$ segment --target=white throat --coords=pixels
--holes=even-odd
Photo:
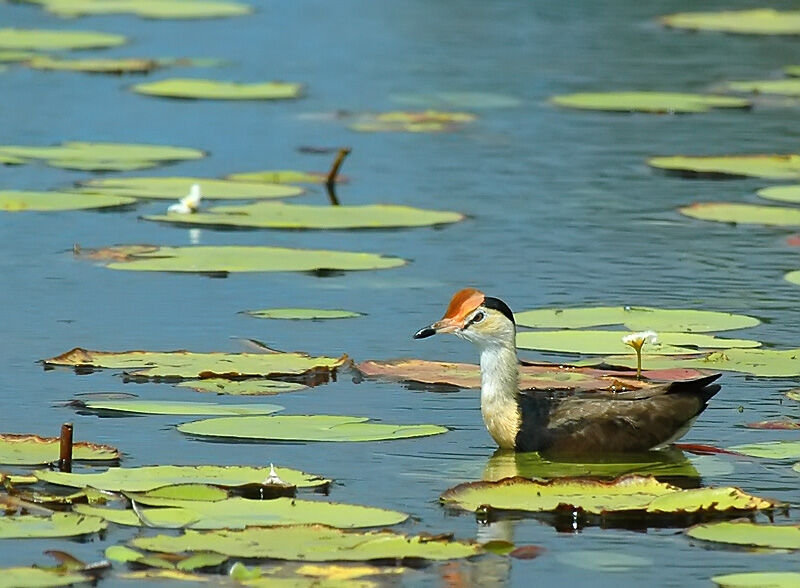
[[[519,385],[518,359],[514,340],[509,343],[498,343],[482,346],[480,359],[481,375],[481,410],[485,424],[491,435],[501,448],[514,449],[516,436],[521,424],[521,415],[518,401]]]

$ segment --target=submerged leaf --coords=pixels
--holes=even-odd
[[[666,113],[693,113],[706,112],[714,108],[749,108],[752,104],[747,100],[721,96],[664,92],[600,92],[596,93],[581,93],[556,96],[551,98],[551,102],[559,106],[580,109],[597,110],[621,112],[640,112],[661,114]]]
[[[246,84],[206,79],[184,78],[170,78],[154,82],[138,84],[132,87],[133,91],[142,94],[162,97],[192,99],[241,100],[270,100],[291,99],[300,97],[304,86],[298,83],[273,82],[255,83]]]
[[[260,379],[233,380],[218,378],[210,378],[201,380],[192,380],[179,383],[177,387],[186,387],[201,392],[209,392],[218,394],[239,395],[247,396],[252,395],[274,395],[279,393],[296,391],[308,388],[306,385],[294,382],[287,382],[276,380]]]
[[[652,167],[686,176],[695,177],[723,178],[730,177],[757,177],[771,179],[800,179],[800,154],[753,154],[747,155],[700,156],[682,156],[656,157],[649,159],[647,163]]]
[[[145,18],[158,19],[193,19],[226,17],[244,15],[252,12],[252,8],[246,4],[231,1],[185,0],[26,0],[30,2],[41,5],[49,12],[64,17],[75,17],[88,15],[131,14]]]
[[[800,226],[800,208],[717,202],[703,202],[680,208],[680,212],[686,216],[702,220],[741,224],[759,224],[771,226]]]
[[[795,35],[800,34],[800,11],[778,11],[771,8],[761,8],[748,10],[709,12],[689,12],[673,14],[659,18],[661,23],[668,27],[700,31],[716,31],[728,33],[760,35]]]
[[[51,438],[32,435],[0,434],[0,463],[10,465],[43,465],[59,460],[60,439],[55,437]],[[84,461],[111,461],[119,458],[119,453],[114,447],[86,442],[76,441],[73,445],[72,459]]]
[[[0,211],[12,212],[31,211],[56,211],[79,210],[114,207],[128,205],[135,203],[135,199],[120,196],[63,192],[48,192],[14,191],[0,191]]]
[[[772,572],[753,572],[737,573],[715,576],[710,579],[722,588],[796,588],[800,583],[800,572],[783,572],[776,571]]]
[[[77,401],[77,406],[91,410],[160,415],[241,415],[254,414],[259,415],[270,414],[283,410],[282,406],[271,404],[224,404],[208,402],[166,401],[131,400],[95,400],[91,401]]]
[[[82,192],[98,193],[137,198],[145,198],[174,200],[185,196],[194,184],[200,185],[203,199],[245,199],[284,198],[302,194],[303,190],[297,187],[263,182],[245,182],[197,177],[129,177],[127,178],[99,178],[86,181],[79,184]]]
[[[60,512],[47,517],[29,515],[11,516],[0,517],[0,539],[19,538],[34,538],[67,537],[83,535],[94,533],[104,530],[107,526],[106,522],[99,518],[81,515],[68,512]]]
[[[292,415],[273,417],[228,417],[208,419],[183,424],[178,427],[179,431],[193,435],[242,439],[347,442],[360,442],[410,438],[434,435],[447,432],[448,428],[435,425],[397,425],[381,423],[371,423],[367,417],[336,416],[326,415]]]
[[[119,35],[86,31],[2,28],[0,32],[0,49],[25,50],[57,50],[80,49],[102,48],[120,45],[127,41],[126,37]]]
[[[800,549],[800,525],[770,525],[758,524],[745,520],[711,523],[697,525],[687,530],[687,535],[695,539],[713,542],[781,549]]]
[[[300,308],[274,308],[261,310],[244,311],[245,314],[257,318],[272,319],[295,320],[315,320],[330,319],[353,318],[363,316],[361,313],[343,310]]]

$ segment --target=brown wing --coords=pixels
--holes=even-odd
[[[521,395],[522,424],[516,442],[518,450],[533,450],[567,454],[645,451],[675,440],[687,431],[696,417],[706,408],[708,400],[719,390],[719,385],[710,384],[721,375],[715,375],[688,381],[675,382],[655,387],[612,394],[600,394],[594,393],[559,397],[536,395]]]

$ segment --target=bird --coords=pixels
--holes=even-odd
[[[170,205],[167,210],[168,213],[187,214],[195,213],[199,209],[201,198],[202,198],[199,184],[192,184],[189,194],[180,199],[177,203]]]
[[[449,333],[476,344],[480,352],[481,388],[481,412],[488,432],[501,449],[568,455],[586,455],[641,452],[665,448],[684,435],[721,387],[713,381],[720,377],[719,373],[690,380],[672,382],[617,392],[605,390],[568,394],[537,391],[520,391],[514,314],[505,302],[473,288],[465,288],[453,296],[442,319],[418,330],[412,337],[418,339]]]

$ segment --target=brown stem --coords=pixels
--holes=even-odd
[[[351,152],[351,148],[340,148],[326,178],[326,187],[331,204],[337,206],[340,204],[335,192],[335,184],[338,173],[347,155]]]
[[[71,472],[73,441],[73,423],[66,423],[61,426],[60,449],[60,455],[58,463],[59,470],[63,472]]]

